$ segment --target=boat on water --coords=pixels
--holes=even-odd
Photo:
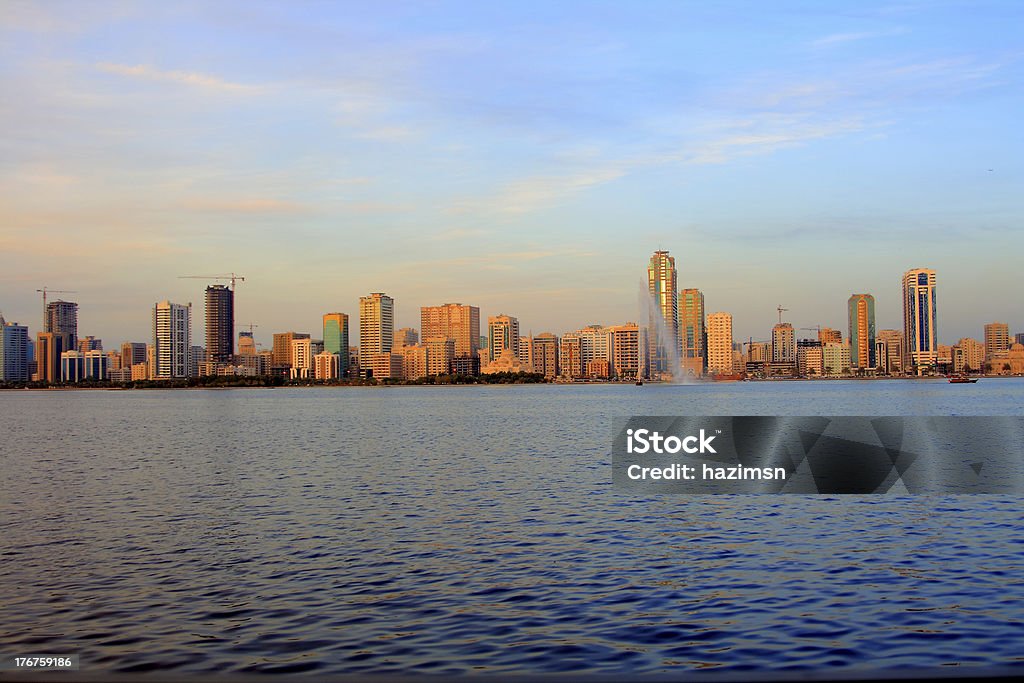
[[[949,383],[963,384],[964,383],[976,383],[979,379],[965,376],[966,375],[951,375],[947,377]]]

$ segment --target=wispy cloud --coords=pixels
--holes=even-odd
[[[824,36],[815,40],[811,41],[810,46],[816,48],[824,48],[842,45],[854,42],[894,36],[903,34],[907,32],[905,28],[891,28],[882,30],[854,32],[836,33]]]
[[[105,72],[127,77],[153,81],[173,83],[188,86],[228,92],[245,93],[253,93],[263,90],[265,86],[239,83],[226,80],[214,75],[197,72],[162,70],[147,64],[129,65],[103,62],[95,65],[97,69]]]
[[[272,198],[248,197],[244,198],[195,198],[187,199],[182,202],[182,207],[187,210],[200,212],[223,213],[262,214],[302,213],[311,210],[307,206],[291,201]]]

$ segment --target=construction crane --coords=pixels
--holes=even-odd
[[[252,323],[240,323],[239,326],[242,327],[248,327],[249,329],[250,336],[252,336],[254,328],[259,326],[258,324]]]
[[[217,280],[229,280],[231,284],[231,289],[234,293],[236,285],[236,280],[244,281],[245,277],[232,272],[226,275],[204,276],[177,276],[181,279],[194,279]]]
[[[782,312],[790,310],[787,308],[783,308],[780,304],[777,308],[777,310],[779,318],[779,322],[780,326],[782,322]]]
[[[37,289],[36,291],[42,294],[43,324],[43,328],[45,331],[47,316],[46,312],[47,306],[47,297],[48,293],[78,293],[74,290],[53,290],[44,285],[42,289]]]

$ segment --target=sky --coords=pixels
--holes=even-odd
[[[736,339],[767,339],[780,304],[795,327],[846,327],[846,302],[852,292],[874,294],[878,329],[901,327],[901,273],[918,266],[937,270],[940,344],[981,335],[985,322],[1008,321],[1012,332],[1024,331],[1020,274],[1024,251],[1023,2],[1002,2],[684,2],[78,2],[5,0],[0,28],[0,313],[37,331],[44,284],[79,304],[79,334],[100,337],[107,347],[151,338],[150,311],[156,301],[193,302],[194,338],[203,334],[203,281],[178,276],[238,273],[235,321],[267,346],[274,331],[319,332],[323,312],[345,311],[358,338],[358,297],[379,290],[395,298],[396,327],[419,327],[419,306],[456,302],[480,306],[482,318],[503,313],[518,316],[523,334],[641,320],[639,297],[652,251],[667,248],[676,259],[680,287],[700,287],[708,310],[732,313]]]

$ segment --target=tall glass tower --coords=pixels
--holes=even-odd
[[[858,368],[871,368],[876,367],[875,347],[875,301],[873,296],[869,294],[852,294],[848,301],[849,334],[851,358],[851,367]]]
[[[677,275],[674,258],[670,256],[668,251],[655,251],[650,259],[648,269],[648,285],[651,304],[649,308],[649,366],[652,374],[671,372],[678,375],[682,368],[671,366],[677,364],[680,356]]]
[[[205,295],[206,329],[206,357],[209,362],[220,363],[232,363],[234,353],[234,292],[225,285],[211,285],[206,288]]]
[[[932,269],[916,268],[906,272],[903,277],[904,347],[904,369],[909,370],[915,366],[920,367],[931,366],[936,363],[938,350],[937,339],[936,273]]]

